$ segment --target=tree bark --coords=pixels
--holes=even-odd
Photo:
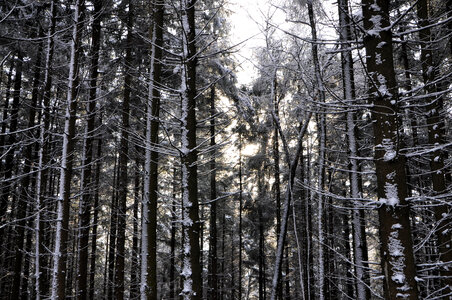
[[[82,25],[81,19],[82,11],[82,0],[76,0],[75,6],[73,28],[71,44],[70,66],[68,82],[68,87],[66,108],[65,123],[63,138],[63,147],[61,161],[61,169],[59,187],[59,194],[57,202],[57,218],[55,242],[53,257],[52,293],[51,300],[61,299],[65,298],[66,259],[69,224],[69,201],[71,190],[72,172],[74,155],[76,111],[77,103],[77,90],[79,82],[79,62],[80,40]]]
[[[76,296],[78,300],[85,300],[88,296],[88,257],[89,243],[90,221],[92,202],[94,195],[93,177],[92,174],[93,146],[96,114],[97,83],[100,45],[102,0],[94,1],[93,21],[92,25],[90,57],[89,98],[86,105],[87,119],[87,123],[85,129],[85,140],[82,166],[83,166],[81,178],[82,183],[81,188],[82,194],[80,202],[79,221],[79,248],[78,255],[77,292]]]
[[[216,163],[215,159],[216,153],[215,130],[215,87],[211,86],[210,103],[210,145],[211,149],[210,170],[210,224],[209,247],[208,276],[208,284],[209,288],[208,299],[217,300],[218,292],[217,267],[217,205],[216,200],[217,196],[216,187]]]
[[[407,189],[406,185],[405,158],[399,151],[400,142],[398,136],[398,94],[392,54],[392,34],[390,30],[389,9],[389,2],[381,0],[363,0],[362,4],[365,30],[364,43],[366,50],[366,62],[370,85],[369,94],[373,105],[372,116],[374,133],[376,174],[377,178],[378,211],[380,224],[379,228],[381,265],[384,276],[384,299],[414,299],[418,298],[417,284],[415,280],[416,272],[415,268],[409,216],[409,204],[406,200]]]
[[[184,239],[184,252],[183,269],[181,274],[183,278],[183,287],[182,294],[184,298],[193,300],[202,298],[202,282],[200,258],[200,247],[199,243],[200,229],[198,202],[197,167],[197,162],[198,158],[196,146],[196,97],[197,93],[196,86],[196,71],[197,59],[196,44],[195,21],[195,8],[196,0],[183,0],[181,14],[183,42],[182,81],[181,87],[182,105],[182,146],[181,150],[182,170],[182,197],[184,213],[182,223],[185,234]]]

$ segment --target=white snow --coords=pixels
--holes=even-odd
[[[399,200],[397,190],[397,186],[396,184],[386,183],[385,185],[385,189],[387,202],[386,204],[391,206],[395,206],[399,204]]]

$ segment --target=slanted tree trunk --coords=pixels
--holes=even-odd
[[[400,142],[398,136],[398,94],[392,54],[392,33],[390,28],[389,11],[389,2],[381,0],[363,0],[362,4],[365,30],[364,43],[366,50],[366,55],[367,74],[369,74],[369,96],[373,105],[372,116],[374,133],[376,174],[377,178],[378,211],[380,224],[379,228],[381,265],[384,277],[384,299],[418,299],[417,284],[415,280],[416,272],[415,268],[409,216],[409,207],[406,200],[407,192],[405,166],[405,157],[399,151]]]
[[[57,206],[57,217],[56,224],[55,243],[53,255],[53,264],[52,287],[51,300],[61,299],[65,299],[65,289],[66,263],[69,217],[69,201],[71,189],[73,160],[74,156],[76,111],[77,103],[77,90],[79,82],[79,62],[80,40],[82,25],[81,19],[82,11],[82,0],[76,0],[73,20],[73,29],[71,43],[71,50],[69,70],[68,87],[66,109],[65,122],[63,138],[63,147],[61,159],[61,168]]]

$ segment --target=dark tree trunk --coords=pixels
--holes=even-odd
[[[197,166],[198,156],[196,136],[196,98],[197,94],[196,83],[196,71],[197,59],[195,23],[195,8],[196,0],[184,0],[182,15],[183,33],[183,52],[187,54],[183,59],[183,79],[185,88],[182,92],[182,112],[183,116],[182,141],[182,183],[183,191],[182,196],[184,204],[184,213],[183,228],[186,233],[184,244],[184,269],[189,268],[190,272],[183,272],[182,276],[184,279],[184,288],[182,292],[184,298],[193,300],[202,298],[202,271],[200,261],[200,225],[199,218],[198,197]]]
[[[88,257],[89,243],[90,221],[91,209],[95,188],[92,183],[93,179],[92,173],[93,147],[94,140],[93,133],[95,128],[97,87],[98,69],[100,44],[102,0],[96,0],[94,3],[93,19],[92,27],[90,57],[89,98],[86,106],[87,118],[87,122],[85,130],[85,141],[82,166],[82,195],[80,204],[79,219],[79,249],[78,253],[77,296],[77,300],[86,300],[88,295]]]
[[[370,84],[369,93],[373,105],[372,116],[374,127],[375,158],[377,182],[377,192],[380,206],[378,210],[380,224],[379,231],[381,247],[380,246],[381,265],[384,276],[384,295],[386,299],[397,299],[401,293],[407,299],[418,299],[417,284],[415,280],[416,271],[415,267],[409,217],[409,207],[406,200],[407,192],[405,166],[405,157],[399,152],[400,142],[398,138],[398,94],[392,54],[392,33],[389,28],[389,2],[381,0],[372,1],[368,0],[362,0],[365,31],[364,44],[367,56],[366,61]]]
[[[89,280],[89,298],[87,299],[94,300],[95,288],[96,262],[97,237],[98,237],[97,233],[99,218],[99,212],[100,208],[99,199],[100,193],[99,189],[101,166],[102,143],[102,139],[100,137],[97,142],[97,153],[96,157],[98,161],[97,161],[96,165],[94,187],[94,194],[93,217],[92,229],[91,242],[90,267]]]
[[[27,209],[29,201],[29,197],[30,193],[29,188],[32,176],[30,173],[32,169],[33,161],[33,149],[36,143],[32,142],[27,145],[23,154],[24,162],[24,166],[22,172],[23,176],[20,182],[20,189],[17,210],[17,223],[16,230],[17,234],[14,251],[15,255],[14,272],[13,286],[11,299],[17,299],[19,294],[21,279],[21,273],[23,261],[23,253],[29,253],[23,249],[24,245]],[[43,47],[42,43],[39,43],[38,48],[34,73],[32,93],[30,108],[28,111],[28,127],[30,131],[29,135],[35,137],[36,130],[32,129],[35,125],[36,110],[38,101],[39,87],[41,76],[41,59]],[[44,33],[43,29],[40,25],[37,36],[42,37]]]
[[[122,117],[119,159],[118,192],[118,210],[117,223],[118,221],[117,232],[116,261],[114,283],[114,298],[117,300],[123,300],[125,287],[124,285],[125,263],[125,250],[127,211],[128,172],[129,140],[130,123],[129,119],[130,111],[130,100],[132,89],[132,76],[131,72],[133,60],[133,42],[132,37],[133,28],[134,8],[132,4],[132,0],[128,0],[127,27],[126,50],[125,61],[124,90],[122,106]]]
[[[429,0],[419,0],[417,3],[417,12],[420,30],[419,34],[421,50],[422,73],[424,84],[424,88],[427,95],[427,108],[428,141],[429,145],[438,149],[431,152],[429,160],[431,172],[432,184],[435,197],[447,194],[447,190],[445,176],[445,154],[443,150],[439,149],[438,145],[444,145],[446,125],[442,116],[444,112],[443,101],[443,96],[438,96],[433,94],[441,91],[441,85],[434,82],[436,81],[439,67],[434,64],[434,43],[431,42],[432,34],[430,28],[431,23],[429,17],[430,11],[434,4]],[[437,234],[439,245],[439,260],[445,264],[440,267],[441,278],[446,288],[442,293],[448,296],[452,291],[452,253],[451,249],[452,243],[452,231],[450,223],[450,211],[449,205],[441,201],[440,205],[435,205],[434,213],[437,224]]]
[[[208,299],[217,300],[218,292],[217,267],[217,205],[216,200],[217,196],[216,187],[216,164],[215,157],[216,153],[215,132],[215,86],[211,87],[210,102],[210,145],[211,149],[210,170],[210,224],[209,247],[208,276]]]
[[[69,232],[69,208],[70,210],[69,200],[71,191],[72,173],[75,143],[75,130],[77,99],[77,93],[79,81],[79,66],[80,40],[82,28],[82,0],[77,0],[74,6],[75,7],[71,51],[71,59],[68,83],[66,114],[65,125],[63,137],[63,149],[62,154],[59,193],[57,208],[57,218],[55,244],[53,258],[53,264],[54,266],[52,284],[52,299],[65,299],[66,288],[65,285],[66,272],[67,244]]]

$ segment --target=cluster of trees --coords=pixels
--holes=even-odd
[[[0,102],[1,106],[0,163],[0,299],[243,299],[445,299],[452,295],[451,137],[452,1],[338,0],[331,15],[319,0],[275,4],[260,27],[265,46],[256,49],[255,66],[259,74],[251,86],[237,86],[233,52],[239,48],[228,43],[228,5],[223,1],[189,0],[72,0],[19,0],[0,3]],[[272,18],[274,9],[286,13],[286,25],[279,27]],[[337,38],[327,38],[324,32],[333,33]]]

